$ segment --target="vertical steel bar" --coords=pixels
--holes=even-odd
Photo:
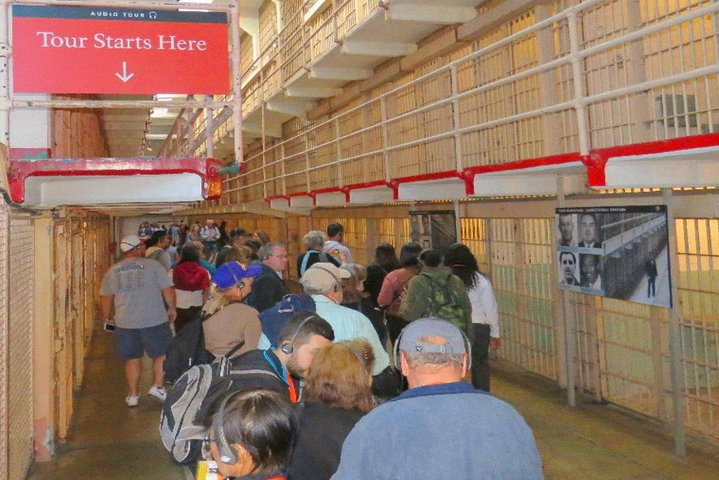
[[[570,294],[562,288],[559,293],[561,299],[562,311],[562,316],[564,331],[564,354],[567,389],[567,404],[571,407],[577,407],[577,400],[575,386],[576,371],[574,361],[576,350],[576,344],[572,327],[575,323],[575,318],[570,300]],[[566,206],[563,177],[557,176],[557,203],[558,207],[562,208]],[[554,241],[558,242],[558,233],[556,229],[552,229],[554,233]],[[555,271],[558,271],[558,266],[555,266]]]
[[[670,312],[669,344],[670,360],[670,369],[674,416],[673,429],[675,444],[675,454],[681,458],[686,457],[686,435],[683,420],[683,400],[684,382],[680,373],[682,361],[681,357],[682,349],[680,341],[681,327],[681,314],[678,299],[678,280],[676,246],[676,229],[673,208],[673,195],[671,189],[663,189],[663,201],[667,208],[668,242],[667,246],[670,263],[676,266],[670,270],[670,278],[672,305]]]
[[[459,200],[454,200],[453,205],[455,216],[455,225],[457,242],[462,242],[461,220],[461,216],[460,205]]]
[[[454,131],[454,141],[455,165],[456,171],[461,172],[463,169],[463,160],[462,137],[458,130],[460,127],[460,109],[459,100],[457,96],[459,91],[457,67],[455,64],[450,69],[451,93],[452,98],[453,120],[452,130]]]
[[[10,147],[9,134],[11,95],[9,85],[9,80],[11,64],[11,41],[9,33],[9,16],[10,0],[3,0],[0,12],[0,40],[3,44],[0,53],[0,142]],[[3,188],[7,187],[7,178],[3,175],[2,182]]]
[[[589,137],[588,121],[586,107],[583,102],[585,96],[584,89],[584,76],[582,70],[584,59],[578,56],[579,48],[579,37],[577,12],[573,10],[568,13],[567,17],[569,26],[570,42],[570,52],[573,78],[574,94],[574,102],[576,113],[580,155],[588,155],[590,146]]]
[[[337,176],[339,183],[340,188],[346,184],[345,180],[343,176],[343,165],[341,161],[342,156],[341,147],[341,143],[340,138],[341,136],[339,119],[337,117],[334,121],[335,138],[334,140],[335,146],[335,150],[337,165]]]
[[[233,117],[234,145],[234,161],[238,164],[240,172],[244,162],[242,134],[242,103],[241,80],[241,61],[240,57],[241,43],[241,39],[239,7],[239,0],[233,0],[230,8],[231,14],[231,32],[232,44],[231,53],[233,97],[232,101]]]
[[[389,136],[387,122],[388,118],[387,105],[387,100],[385,96],[382,96],[380,100],[380,126],[382,137],[382,143],[383,159],[385,172],[385,181],[389,182],[392,178],[389,161],[389,153],[387,149],[389,145]]]
[[[206,145],[206,156],[209,158],[214,158],[214,112],[212,108],[206,108],[205,111],[206,118],[205,119],[206,129],[205,133]],[[205,97],[209,102],[213,97],[209,95]],[[194,157],[194,152],[190,152]]]
[[[280,163],[281,171],[282,195],[287,195],[286,178],[286,162],[282,161]],[[280,150],[281,158],[284,159],[285,157],[285,145],[283,142],[280,146]]]

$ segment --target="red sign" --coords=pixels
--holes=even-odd
[[[230,88],[227,14],[217,12],[183,12],[172,10],[142,10],[53,6],[12,5],[13,45],[13,91],[31,93],[76,93],[149,94],[163,93],[194,94],[227,94]]]

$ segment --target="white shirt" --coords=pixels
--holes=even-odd
[[[476,285],[468,290],[468,294],[472,307],[471,318],[473,324],[486,324],[490,325],[490,336],[496,338],[500,338],[500,333],[498,315],[498,308],[491,284],[483,275],[476,273]]]

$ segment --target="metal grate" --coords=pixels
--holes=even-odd
[[[716,274],[719,269],[719,219],[677,219],[676,224],[680,302],[682,314],[682,345],[685,417],[686,427],[719,440],[719,312],[719,281]]]
[[[5,280],[0,287],[0,408],[3,412],[7,412],[8,406],[8,349],[9,307],[8,303],[9,285]],[[8,279],[9,255],[9,222],[8,209],[2,199],[0,199],[0,277]],[[0,416],[0,478],[8,478],[8,434],[9,422],[8,415],[4,414]]]
[[[32,441],[32,402],[28,400],[33,398],[32,391],[32,361],[33,335],[34,273],[33,259],[34,255],[33,227],[30,219],[10,217],[9,258],[9,269],[7,278],[9,290],[8,355],[8,389],[7,393],[8,405],[7,413],[8,425],[8,478],[24,478],[30,465],[33,450]]]
[[[491,242],[491,263],[492,281],[500,311],[500,324],[503,340],[500,356],[530,371],[558,380],[559,372],[553,306],[553,290],[551,281],[552,259],[549,219],[489,219]]]

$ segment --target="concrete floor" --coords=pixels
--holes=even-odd
[[[75,416],[66,442],[58,444],[56,460],[44,463],[35,463],[28,479],[35,480],[105,479],[181,480],[186,478],[185,469],[172,464],[160,440],[158,429],[161,406],[160,402],[145,394],[151,385],[151,362],[146,358],[141,383],[141,395],[139,407],[129,408],[123,403],[127,390],[124,380],[122,364],[116,357],[113,340],[113,334],[99,330],[94,332],[89,356],[86,361],[86,370],[83,388],[76,397]]]
[[[533,429],[543,458],[546,478],[552,480],[579,479],[585,480],[666,479],[719,480],[719,449],[702,444],[690,444],[688,458],[682,461],[673,456],[672,438],[658,427],[605,406],[589,404],[573,409],[565,406],[565,394],[555,385],[530,375],[494,373],[493,382],[494,394],[515,406]],[[99,331],[95,335],[88,360],[84,387],[77,397],[75,418],[67,441],[59,445],[55,461],[33,465],[29,480],[107,479],[179,480],[191,478],[187,470],[172,464],[159,439],[158,428],[160,404],[146,395],[142,396],[139,407],[130,410],[124,403],[125,389],[121,365],[115,357],[111,334]],[[146,392],[150,385],[149,361],[143,374],[142,391]]]
[[[714,480],[719,479],[719,448],[697,441],[690,440],[686,459],[682,460],[673,455],[674,445],[673,438],[661,426],[604,405],[586,402],[577,408],[566,407],[566,393],[550,382],[530,375],[496,373],[492,380],[493,393],[513,405],[523,416],[534,432],[543,461],[545,475],[547,480],[581,479],[586,480]]]

